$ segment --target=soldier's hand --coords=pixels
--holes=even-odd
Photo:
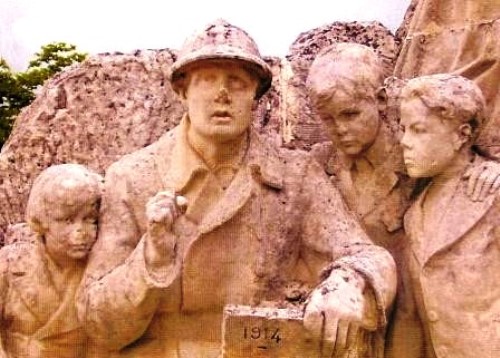
[[[176,243],[175,236],[171,230],[175,221],[182,213],[188,201],[182,196],[176,196],[173,192],[163,191],[158,193],[150,199],[146,205],[146,214],[148,226],[147,230],[145,246],[145,255],[148,264],[155,266],[162,266],[171,262],[175,254],[175,247]]]
[[[354,272],[342,271],[333,271],[329,278],[317,287],[310,296],[305,309],[304,324],[314,337],[321,342],[321,357],[357,357],[357,352],[364,352],[370,340],[370,332],[377,330],[377,313],[374,298],[363,293],[364,289],[364,281],[358,277],[353,277]]]

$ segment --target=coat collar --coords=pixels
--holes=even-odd
[[[177,192],[182,192],[196,176],[207,172],[208,168],[196,152],[192,149],[187,140],[187,133],[189,122],[187,115],[185,115],[179,125],[171,131],[167,133],[159,140],[156,158],[156,164],[161,176],[164,177],[164,183],[168,183],[169,188],[173,189]],[[283,185],[284,168],[280,157],[278,151],[262,138],[252,129],[250,130],[248,151],[243,160],[243,165],[250,167],[253,175],[267,185],[277,189],[281,189]]]
[[[371,205],[369,205],[361,212],[357,213],[362,218],[373,212],[390,194],[397,185],[403,176],[406,177],[401,149],[399,145],[392,140],[390,135],[387,134],[388,129],[383,125],[375,141],[368,151],[364,153],[360,160],[364,160],[373,168],[374,188]],[[355,192],[350,179],[353,167],[356,161],[351,160],[341,153],[335,153],[332,143],[328,151],[330,154],[325,170],[330,175],[335,174],[338,181],[343,181],[339,185],[343,195],[353,210],[356,204],[360,199]]]
[[[76,291],[81,279],[83,272],[83,268],[77,269],[69,276],[64,295],[60,297],[55,288],[48,272],[48,265],[51,264],[50,258],[46,252],[44,245],[37,241],[30,243],[20,243],[25,249],[23,251],[24,255],[11,264],[9,269],[15,279],[12,283],[12,289],[17,291],[26,308],[41,322],[46,322],[35,334],[36,338],[40,339],[54,335],[75,330],[81,326],[77,319],[75,302],[76,296]]]
[[[411,239],[411,246],[416,256],[419,260],[422,266],[426,264],[430,258],[439,253],[444,251],[464,236],[485,214],[493,204],[497,195],[493,194],[488,195],[483,201],[473,201],[466,195],[467,181],[460,180],[446,209],[446,211],[439,225],[433,231],[433,238],[424,237],[423,226],[423,203],[428,190],[428,187],[423,191],[408,212],[405,218],[405,228]],[[474,163],[480,163],[485,160],[477,156]]]
[[[277,149],[257,134],[254,130],[250,130],[248,149],[241,165],[230,185],[203,216],[198,225],[199,234],[207,233],[226,222],[236,214],[252,196],[254,181],[278,190],[283,189],[284,173],[284,165]],[[186,115],[178,126],[166,134],[159,140],[155,155],[156,166],[159,175],[162,179],[165,190],[174,190],[178,193],[183,193],[197,176],[207,174],[209,170],[203,161],[187,142],[187,136],[188,120]]]

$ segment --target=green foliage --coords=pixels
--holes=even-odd
[[[77,51],[76,46],[60,42],[56,42],[42,46],[40,51],[35,54],[33,59],[29,64],[28,69],[24,72],[13,73],[4,59],[0,58],[0,148],[10,133],[15,118],[22,108],[28,105],[34,100],[36,89],[43,84],[46,80],[62,70],[64,68],[74,63],[83,61],[87,55]]]
[[[21,85],[7,64],[4,59],[0,59],[0,147],[4,143],[10,133],[16,115],[20,112],[21,108],[29,104],[32,100],[34,96],[32,91],[25,88]]]
[[[64,68],[74,63],[81,62],[86,58],[87,54],[78,52],[75,45],[68,44],[61,42],[55,42],[42,46],[40,51],[35,54],[35,58],[30,62],[26,72],[18,74],[18,79],[22,85],[33,90],[44,83],[44,81],[61,71]]]

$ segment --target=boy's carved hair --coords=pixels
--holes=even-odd
[[[52,166],[44,170],[35,180],[31,189],[27,205],[26,214],[26,221],[35,232],[39,232],[41,228],[51,216],[51,211],[60,206],[72,206],[82,204],[75,201],[76,195],[86,191],[91,199],[99,202],[103,191],[103,177],[82,165],[76,164],[63,164]]]

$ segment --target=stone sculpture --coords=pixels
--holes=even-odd
[[[349,208],[355,213],[373,242],[389,250],[396,262],[398,270],[398,292],[396,303],[400,318],[395,328],[390,320],[388,338],[391,342],[395,339],[410,340],[418,331],[413,320],[405,319],[406,296],[411,295],[410,288],[406,279],[407,273],[402,253],[406,242],[403,227],[403,217],[409,205],[416,182],[406,175],[401,151],[392,128],[386,116],[386,100],[384,92],[384,73],[382,63],[374,51],[363,45],[344,43],[339,43],[326,48],[318,54],[311,66],[308,76],[307,85],[311,102],[322,121],[331,141],[316,144],[312,148],[311,153],[324,169],[334,186],[338,187]]]
[[[373,242],[389,250],[397,263],[399,277],[396,319],[392,322],[388,335],[387,347],[389,356],[402,357],[414,347],[411,343],[419,334],[418,323],[412,318],[409,297],[413,295],[403,253],[406,240],[403,228],[403,217],[410,204],[412,198],[425,182],[416,185],[415,180],[407,176],[403,160],[402,150],[396,139],[398,135],[387,117],[387,100],[384,90],[383,66],[374,51],[364,45],[340,43],[329,47],[320,52],[311,66],[307,82],[310,98],[332,141],[313,145],[312,154],[324,168],[334,185],[338,187],[347,204],[357,215]],[[464,178],[470,177],[468,184],[468,195],[475,201],[480,201],[500,187],[500,171],[497,163],[492,163],[488,166],[481,164],[473,166],[464,174]]]
[[[92,55],[82,63],[65,69],[47,82],[37,92],[37,99],[19,115],[8,142],[4,145],[0,156],[0,240],[10,224],[22,221],[30,188],[35,177],[45,168],[54,164],[73,162],[85,165],[102,174],[108,166],[124,155],[146,146],[157,140],[163,133],[178,124],[185,110],[169,84],[168,74],[177,54],[177,50],[169,49],[153,50],[139,50],[129,53],[107,53]],[[272,86],[260,100],[256,109],[254,127],[258,132],[272,138],[279,144],[286,142],[288,146],[303,148],[324,139],[319,120],[311,116],[304,86],[307,70],[317,51],[335,41],[351,41],[373,46],[387,61],[387,69],[392,71],[395,56],[393,35],[382,24],[351,22],[327,25],[304,33],[292,44],[287,58],[265,57],[265,61],[271,67],[273,78]]]
[[[337,43],[320,52],[311,66],[307,81],[307,85],[310,99],[328,134],[330,141],[313,145],[311,153],[322,165],[334,184],[338,187],[350,209],[356,213],[373,241],[394,253],[403,239],[401,235],[402,219],[409,202],[413,182],[405,173],[401,150],[396,139],[397,135],[385,116],[385,96],[383,86],[384,76],[382,64],[375,52],[366,46],[349,43]]]
[[[500,353],[500,259],[499,202],[497,194],[491,194],[482,202],[473,201],[466,195],[466,185],[461,179],[462,173],[473,163],[486,163],[486,159],[476,155],[472,146],[485,122],[484,117],[485,102],[480,89],[471,81],[459,76],[439,74],[412,79],[402,90],[401,121],[404,132],[401,142],[404,153],[404,161],[409,175],[415,178],[432,178],[430,184],[411,207],[405,217],[405,227],[410,244],[407,257],[414,291],[414,313],[420,320],[423,339],[419,351],[404,357],[497,357]]]
[[[29,197],[26,217],[29,228],[18,226],[19,240],[0,249],[0,311],[1,357],[38,357],[51,358],[55,357],[80,358],[86,357],[86,335],[77,318],[75,298],[85,268],[87,256],[96,239],[98,210],[102,187],[102,177],[75,163],[49,167],[36,179]]]
[[[150,146],[122,158],[107,170],[98,239],[91,255],[83,292],[79,299],[79,315],[93,341],[106,357],[113,354],[130,357],[218,357],[221,353],[221,324],[225,304],[265,305],[267,301],[286,301],[286,287],[296,282],[311,291],[305,309],[304,323],[314,337],[322,342],[321,351],[311,352],[312,357],[336,353],[375,357],[381,356],[380,344],[354,345],[360,336],[370,338],[384,330],[387,310],[391,305],[396,289],[395,263],[388,252],[372,243],[346,208],[338,192],[328,181],[321,168],[303,152],[279,149],[252,130],[252,108],[269,87],[271,74],[252,39],[242,30],[223,21],[218,21],[209,25],[186,42],[172,68],[171,83],[186,105],[187,112],[180,124]],[[318,276],[323,268],[322,281]]]
[[[499,124],[500,116],[500,93],[498,83],[500,75],[500,48],[497,40],[500,35],[500,7],[498,1],[486,0],[419,0],[413,1],[409,11],[414,11],[405,30],[406,34],[395,68],[395,76],[407,79],[419,76],[440,73],[455,73],[472,80],[481,88],[487,104],[486,111],[490,121],[483,129],[476,144],[482,147],[488,154],[498,156],[500,152],[499,144],[500,140]]]

